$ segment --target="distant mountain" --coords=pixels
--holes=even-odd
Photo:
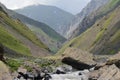
[[[86,17],[90,14],[96,10],[101,6],[108,2],[110,0],[91,0],[85,8],[83,8],[83,9],[80,13],[79,12],[76,16],[71,22],[68,26],[67,28],[69,29],[66,31],[66,36],[64,37],[68,38],[72,38],[76,36],[85,31],[88,26],[85,26],[88,25],[88,22],[90,21],[83,22],[83,19],[84,21]],[[87,24],[84,26],[85,25],[83,25],[82,24]],[[79,30],[78,28],[79,26]]]
[[[108,55],[118,53],[120,50],[120,21],[120,0],[110,0],[110,1],[106,3],[106,4],[95,11],[90,15],[89,14],[89,18],[92,17],[92,19],[88,21],[90,22],[94,20],[93,25],[87,29],[87,30],[77,37],[69,41],[62,47],[58,53],[59,54],[63,54],[66,49],[70,47],[73,48],[82,49],[80,50],[91,52],[89,53],[98,54],[110,54]],[[97,20],[96,18],[97,16]],[[88,20],[87,18],[86,20]],[[70,52],[69,54],[71,54]]]
[[[3,6],[5,5],[0,4],[0,44],[4,44],[3,45],[5,49],[5,53],[7,53],[7,56],[16,56],[14,57],[23,56],[45,56],[50,55],[49,48],[40,40],[38,38],[28,27],[18,20],[12,19],[9,15],[9,13],[7,13],[7,9]]]
[[[55,30],[56,31],[62,35],[64,35],[63,32],[64,34],[64,30],[67,28],[65,26],[69,24],[70,20],[74,18],[74,15],[71,14],[65,11],[54,6],[39,5],[31,5],[33,6],[28,6],[21,9],[15,10],[17,12],[28,17],[38,21],[41,22],[45,23]]]

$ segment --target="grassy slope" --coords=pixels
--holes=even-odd
[[[9,10],[10,16],[14,17],[12,18],[17,18],[21,20],[22,22],[33,26],[36,27],[40,28],[42,31],[55,40],[62,42],[64,42],[66,39],[60,35],[55,31],[47,25],[43,23],[36,21],[23,15],[19,14]]]
[[[31,50],[29,50],[28,46],[26,44],[22,44],[25,43],[20,41],[22,40],[20,40],[14,36],[14,35],[9,32],[6,26],[8,26],[15,30],[16,31],[22,36],[29,40],[34,44],[37,46],[39,46],[40,50],[41,48],[46,49],[46,51],[50,49],[44,45],[36,36],[33,32],[18,20],[13,20],[13,19],[9,17],[7,13],[4,13],[4,11],[1,7],[0,10],[0,44],[2,44],[9,49],[16,54],[19,55],[19,54],[22,55],[30,56]]]
[[[28,48],[22,44],[19,40],[15,39],[15,37],[14,37],[8,33],[5,29],[3,25],[0,24],[0,43],[1,43],[5,46],[19,53],[26,55],[30,55],[30,52]]]
[[[1,11],[0,16],[1,17],[3,18],[5,23],[8,25],[9,25],[16,30],[22,35],[26,37],[30,40],[37,45],[42,48],[48,49],[43,43],[39,41],[37,37],[31,32],[33,31],[31,31],[23,24],[19,21],[17,20],[15,21],[11,19],[11,18],[7,16],[3,13]]]
[[[120,4],[120,0],[111,0],[103,7],[105,8],[101,9],[101,13],[104,14],[111,9],[112,10],[113,9]]]
[[[81,35],[73,39],[71,41],[67,42],[61,49],[60,51],[58,51],[58,54],[60,54],[63,53],[67,47],[76,47],[76,48],[79,48],[84,50],[87,50],[87,51],[92,51],[93,53],[96,53],[98,49],[99,50],[99,48],[101,48],[101,50],[98,52],[99,54],[111,54],[112,53],[112,54],[119,50],[118,49],[119,47],[117,45],[119,44],[116,44],[119,43],[119,38],[120,36],[119,36],[120,34],[119,34],[119,26],[116,26],[117,22],[115,22],[116,21],[116,19],[119,15],[118,14],[119,14],[119,9],[118,12],[117,11],[115,11],[106,17],[101,19],[101,20],[97,21],[92,27],[87,30]],[[102,43],[101,39],[104,39],[106,37],[106,34],[107,34],[106,32],[112,32],[112,28],[114,29],[115,26],[118,28],[114,31],[114,33],[112,34],[113,36],[110,36],[109,39],[111,39],[112,37],[114,37],[114,40],[117,40],[114,43],[111,43],[112,41],[109,42],[109,43],[106,44],[106,45],[103,45],[104,43]],[[111,46],[113,46],[114,45],[115,47],[110,47],[110,45],[107,44],[111,44]],[[104,47],[104,50],[102,49],[103,46],[106,46]],[[117,0],[115,1],[116,4],[116,1],[120,1],[120,0]],[[100,46],[97,46],[98,43]],[[110,51],[111,48],[112,52]],[[112,0],[112,3],[114,0]],[[115,7],[115,4],[113,3]],[[102,45],[99,44],[102,43]],[[99,48],[96,48],[96,47],[99,47]],[[117,20],[119,22],[119,20]],[[105,50],[107,48],[107,50]],[[94,51],[94,49],[96,50]],[[111,22],[114,22],[114,23]],[[113,7],[111,6],[111,7]],[[109,17],[107,18],[107,17]],[[111,4],[111,3],[110,3]],[[111,9],[111,8],[110,8]],[[118,18],[119,19],[119,18]],[[112,24],[113,24],[113,25]],[[111,25],[112,25],[112,26]],[[110,29],[109,29],[110,28]],[[110,30],[111,29],[111,30]],[[107,37],[108,37],[108,36]],[[116,46],[117,46],[117,47]],[[109,48],[110,47],[110,48]],[[109,49],[108,48],[109,48]]]
[[[22,15],[9,10],[10,17],[11,16],[14,18],[18,18],[19,19],[24,23],[34,32],[39,36],[40,36],[41,41],[49,47],[51,51],[53,51],[55,53],[58,51],[59,47],[57,46],[61,46],[62,43],[65,42],[66,39],[60,35],[48,26],[45,24],[34,20]],[[44,39],[44,40],[41,39],[45,38]]]
[[[57,43],[63,44],[59,42],[59,41],[52,38],[48,36],[45,32],[40,29],[40,28],[29,25],[28,25],[33,32],[35,32],[38,37],[40,37],[41,41],[48,46],[50,50],[54,53],[55,53],[59,50],[59,46],[58,48],[59,45],[57,47]],[[45,41],[42,41],[43,40]]]

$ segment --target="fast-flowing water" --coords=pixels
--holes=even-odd
[[[88,76],[87,76],[89,72],[86,70],[87,71],[82,71],[70,72],[66,74],[55,74],[51,75],[52,77],[53,78],[49,80],[88,80]],[[78,74],[81,73],[81,75]]]

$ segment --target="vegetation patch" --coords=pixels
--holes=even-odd
[[[20,61],[13,59],[8,59],[7,61],[6,59],[6,64],[9,66],[11,71],[17,71],[19,67],[20,67],[22,63]]]
[[[112,13],[108,19],[103,23],[103,26],[99,33],[98,33],[94,42],[93,45],[97,43],[102,37],[103,36],[105,31],[106,31],[110,24],[114,16],[114,13]]]
[[[0,13],[0,18],[1,16],[4,20],[4,22],[19,32],[19,33],[27,38],[40,47],[46,49],[48,49],[36,36],[32,31],[23,24],[18,20],[12,20],[10,17],[6,16],[7,15],[1,12]]]
[[[7,32],[1,24],[0,27],[0,43],[9,48],[15,51],[24,55],[30,55],[30,53],[29,49],[18,40]]]

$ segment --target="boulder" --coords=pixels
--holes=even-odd
[[[80,70],[89,69],[93,67],[95,64],[96,66],[96,62],[92,59],[94,58],[93,54],[90,53],[76,48],[70,47],[69,48],[68,47],[62,55],[65,55],[61,57],[64,57],[62,58],[62,62],[71,66],[76,69]]]
[[[83,62],[81,62],[70,57],[66,57],[62,59],[62,62],[66,64],[70,65],[74,68],[78,70],[80,70],[89,69],[95,67],[95,65],[89,65]]]
[[[118,52],[118,53],[110,57],[109,60],[114,60],[115,59],[120,60],[120,52]]]
[[[58,69],[57,69],[55,73],[56,74],[66,74],[66,72],[62,71]]]
[[[12,78],[10,74],[7,66],[1,61],[0,62],[0,80],[12,80]]]
[[[110,57],[108,61],[107,60],[106,65],[110,65],[115,64],[120,70],[120,51],[119,53],[114,55]]]
[[[97,63],[92,59],[94,59],[94,55],[93,54],[86,51],[81,50],[81,49],[70,47],[66,49],[62,55],[64,55],[63,58],[68,57],[70,57],[74,59],[75,60],[82,62],[86,63],[84,64],[93,65]]]
[[[118,75],[120,75],[120,71],[118,67],[115,66],[117,65],[112,64],[114,65],[107,65],[103,67],[102,67],[98,70],[91,72],[90,71],[89,79],[92,80],[120,80],[120,76]]]

